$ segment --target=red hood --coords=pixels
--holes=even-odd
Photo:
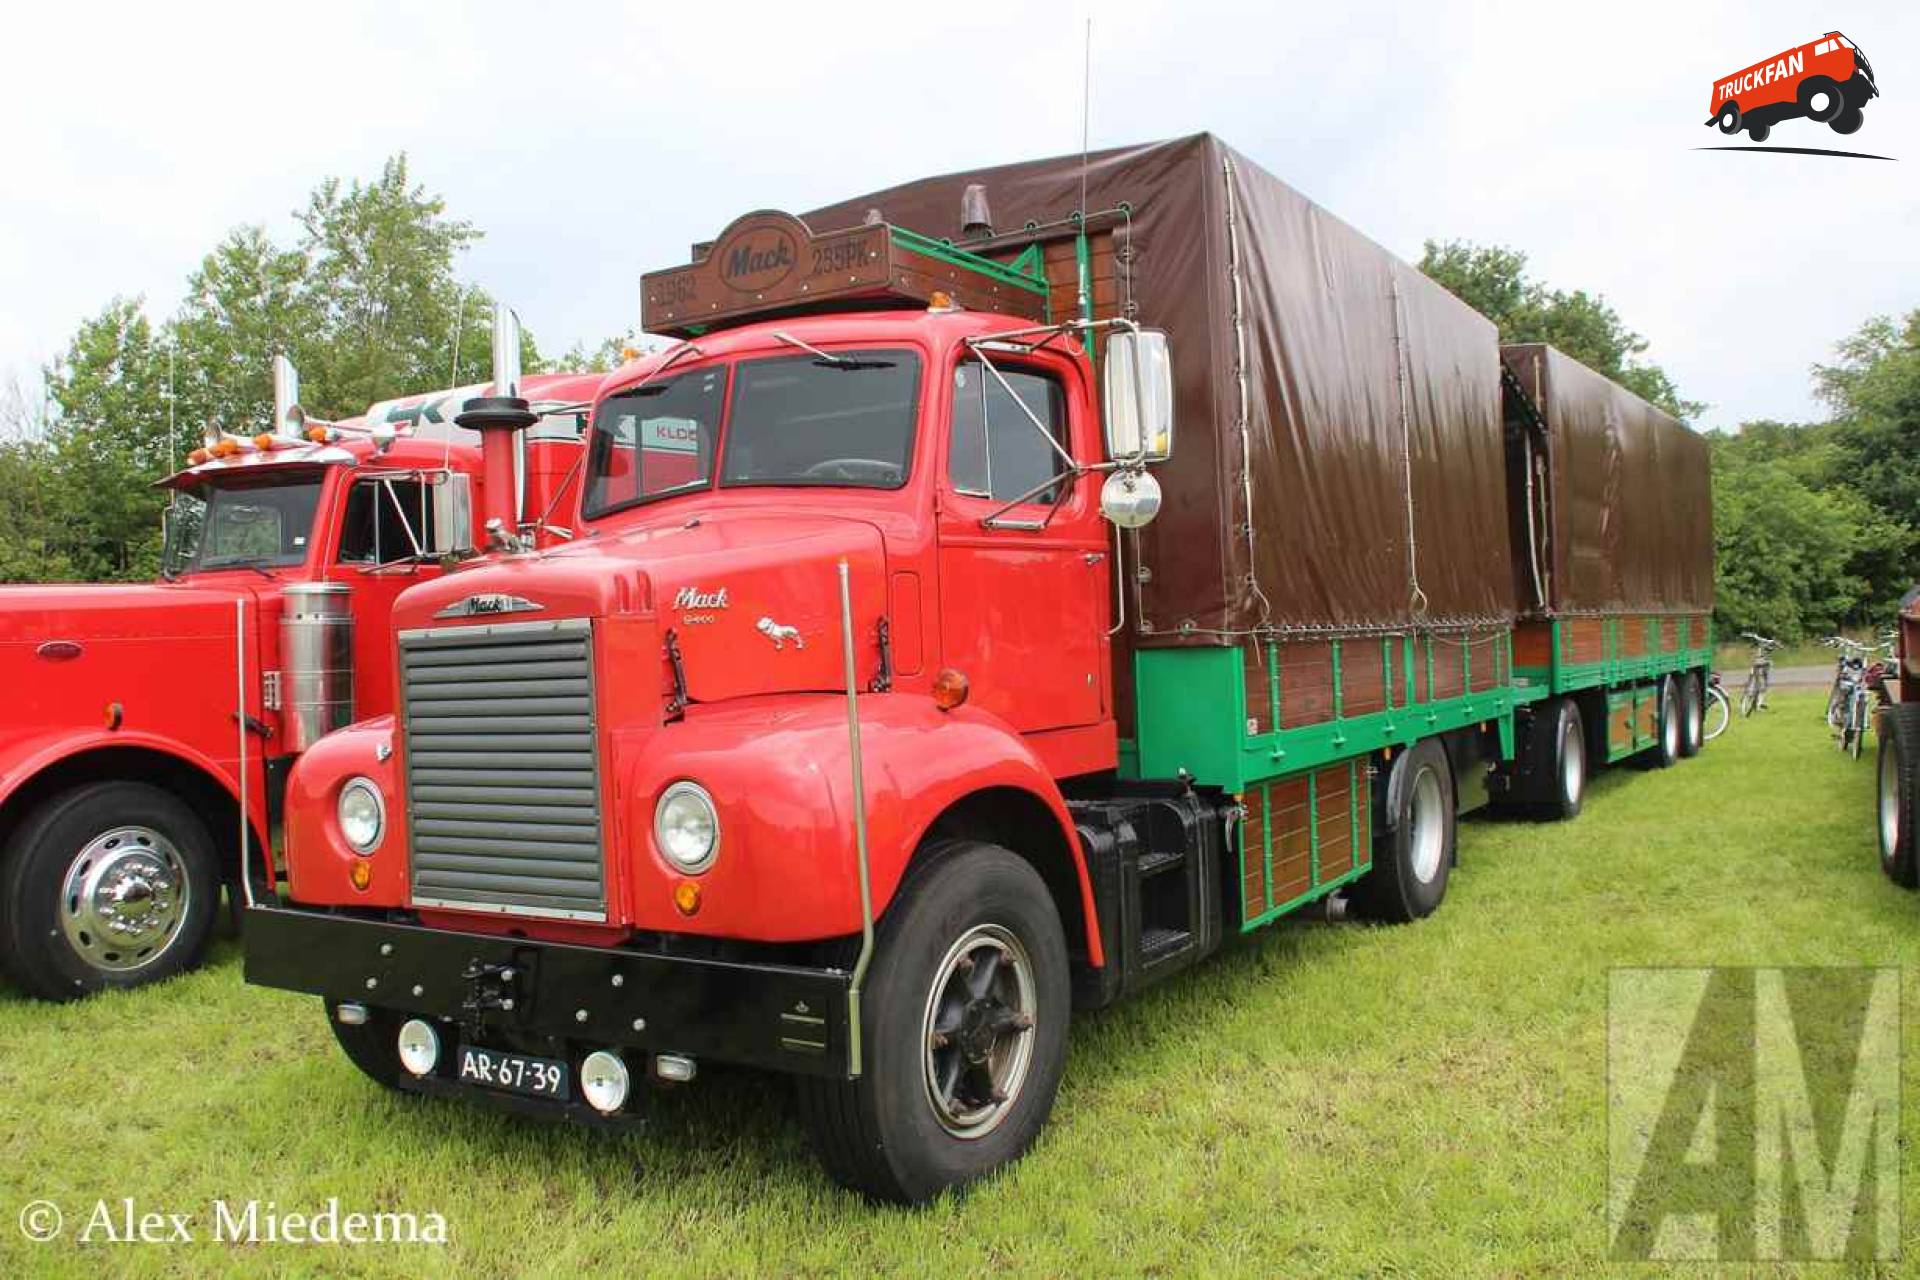
[[[399,600],[394,619],[399,630],[463,624],[467,600],[518,612],[472,614],[473,622],[507,622],[652,613],[661,631],[673,630],[683,656],[690,695],[701,702],[765,693],[844,688],[837,564],[848,561],[854,602],[856,653],[863,677],[871,675],[887,586],[881,534],[873,524],[858,518],[754,511],[716,513],[584,540],[550,552],[495,560],[411,589]]]
[[[124,727],[186,740],[209,752],[233,755],[233,712],[236,696],[236,600],[246,600],[250,667],[258,668],[260,649],[259,589],[273,590],[263,579],[255,587],[225,574],[204,584],[30,585],[0,587],[0,686],[8,695],[0,704],[0,737],[26,730],[100,728],[109,704],[120,704]]]

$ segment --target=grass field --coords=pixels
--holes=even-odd
[[[778,1080],[716,1072],[658,1104],[656,1129],[624,1139],[515,1121],[472,1106],[389,1097],[355,1073],[335,1051],[316,1001],[242,987],[236,945],[226,941],[208,969],[169,985],[57,1008],[0,996],[0,1273],[199,1275],[229,1269],[408,1275],[787,1274],[1281,1275],[1307,1272],[1546,1275],[1607,1271],[1605,1017],[1611,965],[1920,963],[1920,902],[1880,876],[1870,827],[1873,767],[1834,752],[1818,720],[1819,694],[1780,694],[1774,707],[1670,772],[1613,771],[1597,780],[1581,819],[1557,827],[1476,820],[1462,825],[1460,865],[1441,913],[1411,928],[1299,924],[1272,931],[1128,1005],[1076,1021],[1065,1083],[1050,1127],[1028,1160],[970,1193],[917,1212],[875,1208],[832,1187],[814,1167]],[[316,1210],[332,1195],[349,1208],[445,1214],[447,1246],[77,1246],[70,1227],[100,1199],[205,1216],[216,1198]],[[13,1228],[22,1205],[44,1197],[66,1210],[70,1238],[31,1246]],[[1905,1183],[1920,1191],[1920,1108],[1909,1109],[1902,1134]],[[1908,1008],[1904,1049],[1910,1099],[1920,1020]],[[1920,1214],[1907,1215],[1905,1253],[1920,1258]]]

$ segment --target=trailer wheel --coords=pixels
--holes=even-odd
[[[1813,76],[1802,82],[1797,91],[1798,104],[1809,118],[1817,122],[1828,122],[1847,106],[1839,86],[1827,76]]]
[[[1677,762],[1681,753],[1683,711],[1678,690],[1678,682],[1670,675],[1662,680],[1660,687],[1655,743],[1641,754],[1641,762],[1648,768],[1668,768]]]
[[[1430,915],[1444,898],[1456,852],[1456,819],[1453,781],[1446,753],[1438,742],[1429,738],[1411,747],[1396,760],[1387,782],[1388,824],[1375,838],[1374,867],[1358,884],[1355,899],[1365,915],[1400,924]]]
[[[1741,112],[1736,102],[1728,102],[1719,112],[1717,118],[1717,126],[1723,134],[1730,136],[1739,132],[1741,127]]]
[[[104,989],[130,987],[171,976],[198,964],[209,938],[221,886],[211,839],[199,818],[173,795],[142,782],[114,781],[81,785],[52,797],[27,815],[15,832],[0,863],[0,966],[28,995],[64,1001]]]
[[[350,1062],[371,1080],[389,1089],[398,1090],[402,1071],[397,1048],[398,1020],[387,1011],[369,1010],[366,1022],[356,1025],[341,1021],[336,1005],[328,1004],[323,1007],[337,1043]]]
[[[1864,119],[1863,111],[1857,106],[1847,106],[1827,122],[1832,130],[1839,134],[1848,135],[1858,131],[1862,126]]]
[[[1909,889],[1920,887],[1920,860],[1916,859],[1917,830],[1915,820],[1920,814],[1920,703],[1895,703],[1882,711],[1879,725],[1877,818],[1881,864],[1884,873],[1897,884]]]
[[[1762,143],[1769,137],[1771,130],[1771,125],[1760,122],[1752,122],[1744,125],[1752,142],[1757,143]]]
[[[1697,756],[1704,743],[1705,713],[1704,694],[1699,675],[1690,672],[1681,674],[1679,681],[1682,700],[1682,717],[1679,754],[1686,758]]]
[[[959,840],[926,850],[880,922],[862,1010],[863,1073],[852,1081],[802,1079],[798,1096],[817,1154],[833,1180],[876,1199],[916,1204],[1021,1157],[1048,1119],[1063,1067],[1071,1001],[1065,935],[1046,885],[1031,865],[1002,847]]]

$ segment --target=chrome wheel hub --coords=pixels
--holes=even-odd
[[[999,1125],[1017,1101],[1031,1062],[1037,990],[1031,961],[1017,937],[999,925],[977,925],[953,944],[938,969],[930,990],[923,1021],[923,1075],[927,1100],[944,1130],[965,1140],[982,1137]]]
[[[1432,768],[1423,768],[1414,779],[1412,800],[1410,841],[1413,873],[1421,883],[1431,883],[1439,872],[1445,844],[1445,819],[1441,779]]]
[[[1563,793],[1568,804],[1578,803],[1584,790],[1584,746],[1579,733],[1569,726],[1564,734],[1562,750],[1563,772]]]
[[[59,919],[68,942],[85,962],[101,971],[124,972],[144,968],[163,955],[179,933],[190,904],[190,887],[184,862],[177,848],[159,832],[140,826],[115,827],[95,837],[76,855],[64,879]]]
[[[1696,748],[1702,743],[1704,735],[1704,695],[1699,695],[1697,684],[1694,688],[1694,696],[1689,696],[1687,706],[1688,711],[1687,720],[1689,745]]]
[[[1879,827],[1882,854],[1889,862],[1897,855],[1900,837],[1900,803],[1897,753],[1893,750],[1883,747],[1880,754],[1878,807]]]
[[[1663,709],[1662,744],[1665,755],[1670,758],[1678,756],[1680,725],[1679,718],[1673,714],[1673,701],[1675,694],[1673,687],[1669,684]]]

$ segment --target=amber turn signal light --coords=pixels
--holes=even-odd
[[[317,444],[323,444],[328,442],[329,437],[328,428],[315,426],[307,429],[305,433],[306,439]]]
[[[270,433],[260,433],[253,438],[253,444],[258,451],[269,451],[273,449],[276,440]]]
[[[933,700],[941,710],[948,711],[955,709],[966,701],[970,691],[968,679],[962,672],[953,668],[944,668],[936,675],[932,687]]]
[[[206,448],[197,448],[188,455],[188,460],[190,465],[198,466],[208,461],[211,455]]]
[[[690,881],[682,881],[676,885],[673,891],[673,899],[676,909],[685,916],[691,916],[697,913],[701,904],[701,889],[697,883]]]
[[[357,890],[365,891],[370,886],[372,875],[370,862],[362,858],[356,858],[350,868],[349,877],[352,884]]]

